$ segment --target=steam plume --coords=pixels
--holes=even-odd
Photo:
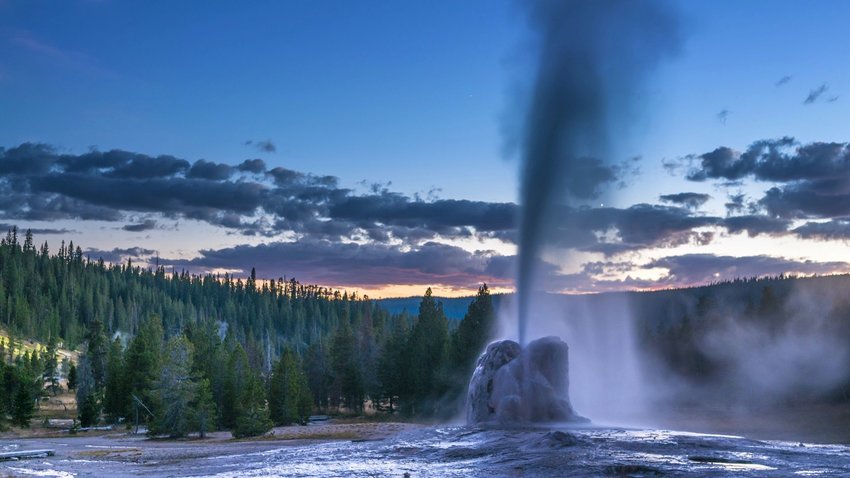
[[[522,212],[520,224],[519,259],[517,286],[518,292],[519,342],[525,344],[530,293],[535,290],[535,264],[548,239],[568,225],[559,220],[558,209],[570,201],[594,199],[600,195],[602,186],[614,178],[614,169],[599,159],[609,156],[614,134],[621,134],[642,79],[662,59],[675,51],[678,41],[675,19],[660,0],[530,0],[522,2],[538,44],[538,60],[522,133],[521,152],[523,158],[521,196]]]

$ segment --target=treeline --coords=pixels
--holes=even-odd
[[[462,398],[476,357],[485,344],[493,319],[493,309],[487,285],[481,287],[464,320],[450,325],[439,302],[427,290],[416,316],[405,314],[391,315],[372,300],[283,279],[260,283],[253,274],[244,282],[229,276],[167,274],[162,267],[150,271],[130,264],[110,265],[84,257],[79,247],[61,245],[57,254],[51,256],[46,242],[36,251],[29,231],[21,245],[14,229],[0,243],[0,323],[14,335],[44,340],[61,339],[67,347],[84,351],[75,370],[79,418],[83,427],[103,421],[146,424],[151,433],[177,436],[216,429],[231,429],[237,435],[261,434],[273,424],[300,423],[314,411],[342,410],[361,414],[369,407],[377,411],[423,417],[453,414]]]
[[[315,410],[346,410],[360,415],[368,404],[374,411],[421,417],[448,416],[455,412],[463,397],[475,357],[482,346],[493,317],[487,285],[482,286],[465,319],[451,332],[440,306],[427,289],[418,315],[410,328],[400,316],[383,344],[375,340],[368,317],[356,329],[344,322],[326,341],[313,342],[302,357],[292,349],[285,349],[268,374],[252,364],[244,347],[228,333],[222,338],[214,324],[191,323],[179,334],[166,338],[161,319],[154,316],[143,322],[138,333],[124,346],[119,337],[109,342],[101,324],[95,320],[85,339],[84,353],[76,370],[77,398],[81,426],[91,426],[100,422],[146,423],[150,434],[177,437],[196,432],[201,436],[212,429],[230,429],[236,437],[263,434],[274,425],[303,424]]]
[[[390,321],[390,314],[369,300],[323,287],[301,284],[293,278],[258,282],[253,274],[244,281],[229,275],[193,275],[186,271],[166,273],[164,266],[149,270],[131,264],[112,265],[86,257],[79,246],[62,241],[57,253],[51,256],[47,242],[35,248],[31,232],[27,231],[22,242],[14,228],[0,241],[0,325],[17,336],[37,338],[45,342],[48,337],[62,337],[65,347],[73,349],[82,343],[92,321],[101,321],[108,333],[135,335],[143,321],[153,314],[162,319],[164,329],[169,336],[179,333],[187,324],[202,322],[217,323],[249,348],[249,356],[271,349],[277,353],[289,346],[301,353],[312,343],[327,336],[343,322],[356,323],[368,312],[379,335]]]

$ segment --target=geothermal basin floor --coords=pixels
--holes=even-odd
[[[433,427],[395,423],[368,423],[276,428],[274,436],[253,440],[230,440],[220,433],[207,440],[150,440],[138,435],[119,433],[94,436],[0,440],[0,452],[42,448],[55,449],[55,456],[0,464],[1,476],[108,476],[115,478],[126,476],[213,476],[222,477],[307,476],[371,477],[376,476],[447,477],[656,476],[850,476],[850,447],[843,445],[819,445],[650,429],[549,427],[501,430],[464,427]]]

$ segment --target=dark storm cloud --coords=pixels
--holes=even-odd
[[[122,228],[123,230],[133,232],[140,232],[153,229],[156,227],[156,221],[148,219],[141,223],[124,225]]]
[[[271,153],[275,153],[277,150],[276,145],[269,139],[265,140],[261,140],[257,141],[253,140],[248,140],[243,143],[246,146],[251,146],[262,152]]]
[[[216,163],[204,160],[197,160],[192,166],[186,175],[186,177],[190,178],[214,180],[224,180],[230,178],[234,168],[229,165],[220,163]]]
[[[829,274],[850,271],[850,264],[843,262],[826,262],[798,261],[764,255],[739,257],[727,256],[719,256],[711,254],[689,254],[663,258],[651,262],[643,267],[647,269],[658,268],[668,269],[669,274],[665,281],[678,286],[704,284],[712,281],[761,276],[773,276],[781,274]]]
[[[393,245],[342,243],[320,240],[305,240],[294,242],[278,242],[254,246],[246,245],[216,250],[201,250],[201,257],[189,260],[160,260],[165,264],[204,270],[227,269],[244,271],[256,266],[258,276],[269,277],[284,274],[308,283],[318,283],[331,286],[354,286],[369,287],[387,284],[401,284],[420,285],[439,284],[451,287],[469,288],[478,286],[483,281],[496,285],[507,285],[510,280],[509,264],[487,251],[470,252],[454,246],[430,242],[411,250],[403,250]]]
[[[662,202],[666,202],[683,206],[693,209],[697,209],[708,201],[711,197],[711,195],[691,192],[686,192],[682,193],[665,195],[661,195],[659,198]]]
[[[820,97],[828,91],[829,87],[825,84],[821,84],[821,85],[814,89],[810,91],[803,103],[806,104],[812,104],[816,102]]]

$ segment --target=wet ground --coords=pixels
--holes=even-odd
[[[16,476],[107,476],[114,478],[125,476],[217,476],[221,477],[308,476],[370,477],[374,476],[447,477],[475,476],[502,477],[601,476],[850,476],[850,447],[842,445],[818,445],[670,431],[611,428],[566,428],[491,430],[462,427],[426,427],[398,424],[376,424],[374,429],[328,425],[323,430],[310,427],[276,429],[277,438],[252,441],[236,441],[217,438],[205,441],[156,441],[133,435],[115,434],[96,437],[72,437],[32,439],[0,442],[4,451],[43,448],[56,449],[56,456],[0,464],[0,474]]]

